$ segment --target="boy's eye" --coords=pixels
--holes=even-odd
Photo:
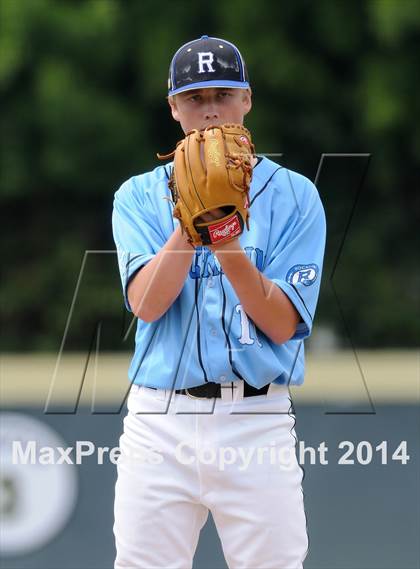
[[[193,94],[195,95],[190,95],[188,98],[190,101],[197,102],[202,100],[202,96],[199,94]],[[223,92],[218,92],[217,95],[218,98],[225,98],[231,96],[231,95],[232,94],[227,91],[221,91]]]

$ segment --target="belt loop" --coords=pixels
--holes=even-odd
[[[269,384],[269,386],[267,394],[267,398],[271,398],[280,396],[281,395],[285,396],[289,394],[289,387],[286,385],[277,384],[273,382]]]
[[[233,395],[232,402],[235,402],[239,400],[243,400],[244,398],[244,382],[243,380],[240,380],[233,382]]]
[[[140,389],[141,386],[137,384],[133,383],[130,388],[130,394],[132,394],[134,395],[138,393]]]
[[[222,402],[231,402],[232,400],[232,387],[234,383],[234,382],[230,381],[232,382],[221,383],[221,398]],[[235,387],[233,387],[233,390],[235,390]]]
[[[169,395],[170,391],[171,390],[166,390],[161,388],[157,388],[152,391],[153,395],[154,393],[154,398],[157,400],[161,401],[165,401],[166,399],[166,394],[168,393]]]

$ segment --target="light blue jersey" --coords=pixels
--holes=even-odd
[[[138,319],[135,351],[129,370],[129,378],[134,383],[158,388],[175,389],[197,386],[209,381],[221,383],[242,379],[259,388],[270,382],[299,385],[304,381],[304,339],[310,335],[320,286],[326,231],[324,211],[316,188],[306,177],[282,167],[265,157],[254,167],[250,195],[250,230],[239,236],[240,244],[253,264],[288,296],[302,318],[292,339],[281,345],[274,344],[247,316],[233,288],[224,274],[216,257],[205,247],[197,248],[182,291],[174,303],[160,319],[150,324]],[[126,307],[131,310],[127,296],[127,285],[138,270],[155,256],[168,240],[179,222],[172,217],[173,204],[164,197],[172,197],[167,185],[172,163],[141,175],[135,176],[124,183],[114,196],[113,229]]]

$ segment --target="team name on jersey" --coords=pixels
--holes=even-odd
[[[191,279],[208,278],[211,276],[217,276],[224,272],[218,260],[208,248],[204,247],[197,247],[192,262],[189,274]],[[263,270],[264,253],[261,249],[248,246],[244,248],[245,253],[252,263],[256,266],[259,271]]]

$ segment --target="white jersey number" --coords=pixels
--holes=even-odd
[[[252,345],[256,341],[259,347],[263,347],[259,340],[256,331],[255,326],[252,322],[252,326],[254,330],[255,339],[251,337],[251,322],[241,304],[238,304],[235,308],[236,312],[240,314],[241,335],[238,339],[239,342],[244,345]]]

